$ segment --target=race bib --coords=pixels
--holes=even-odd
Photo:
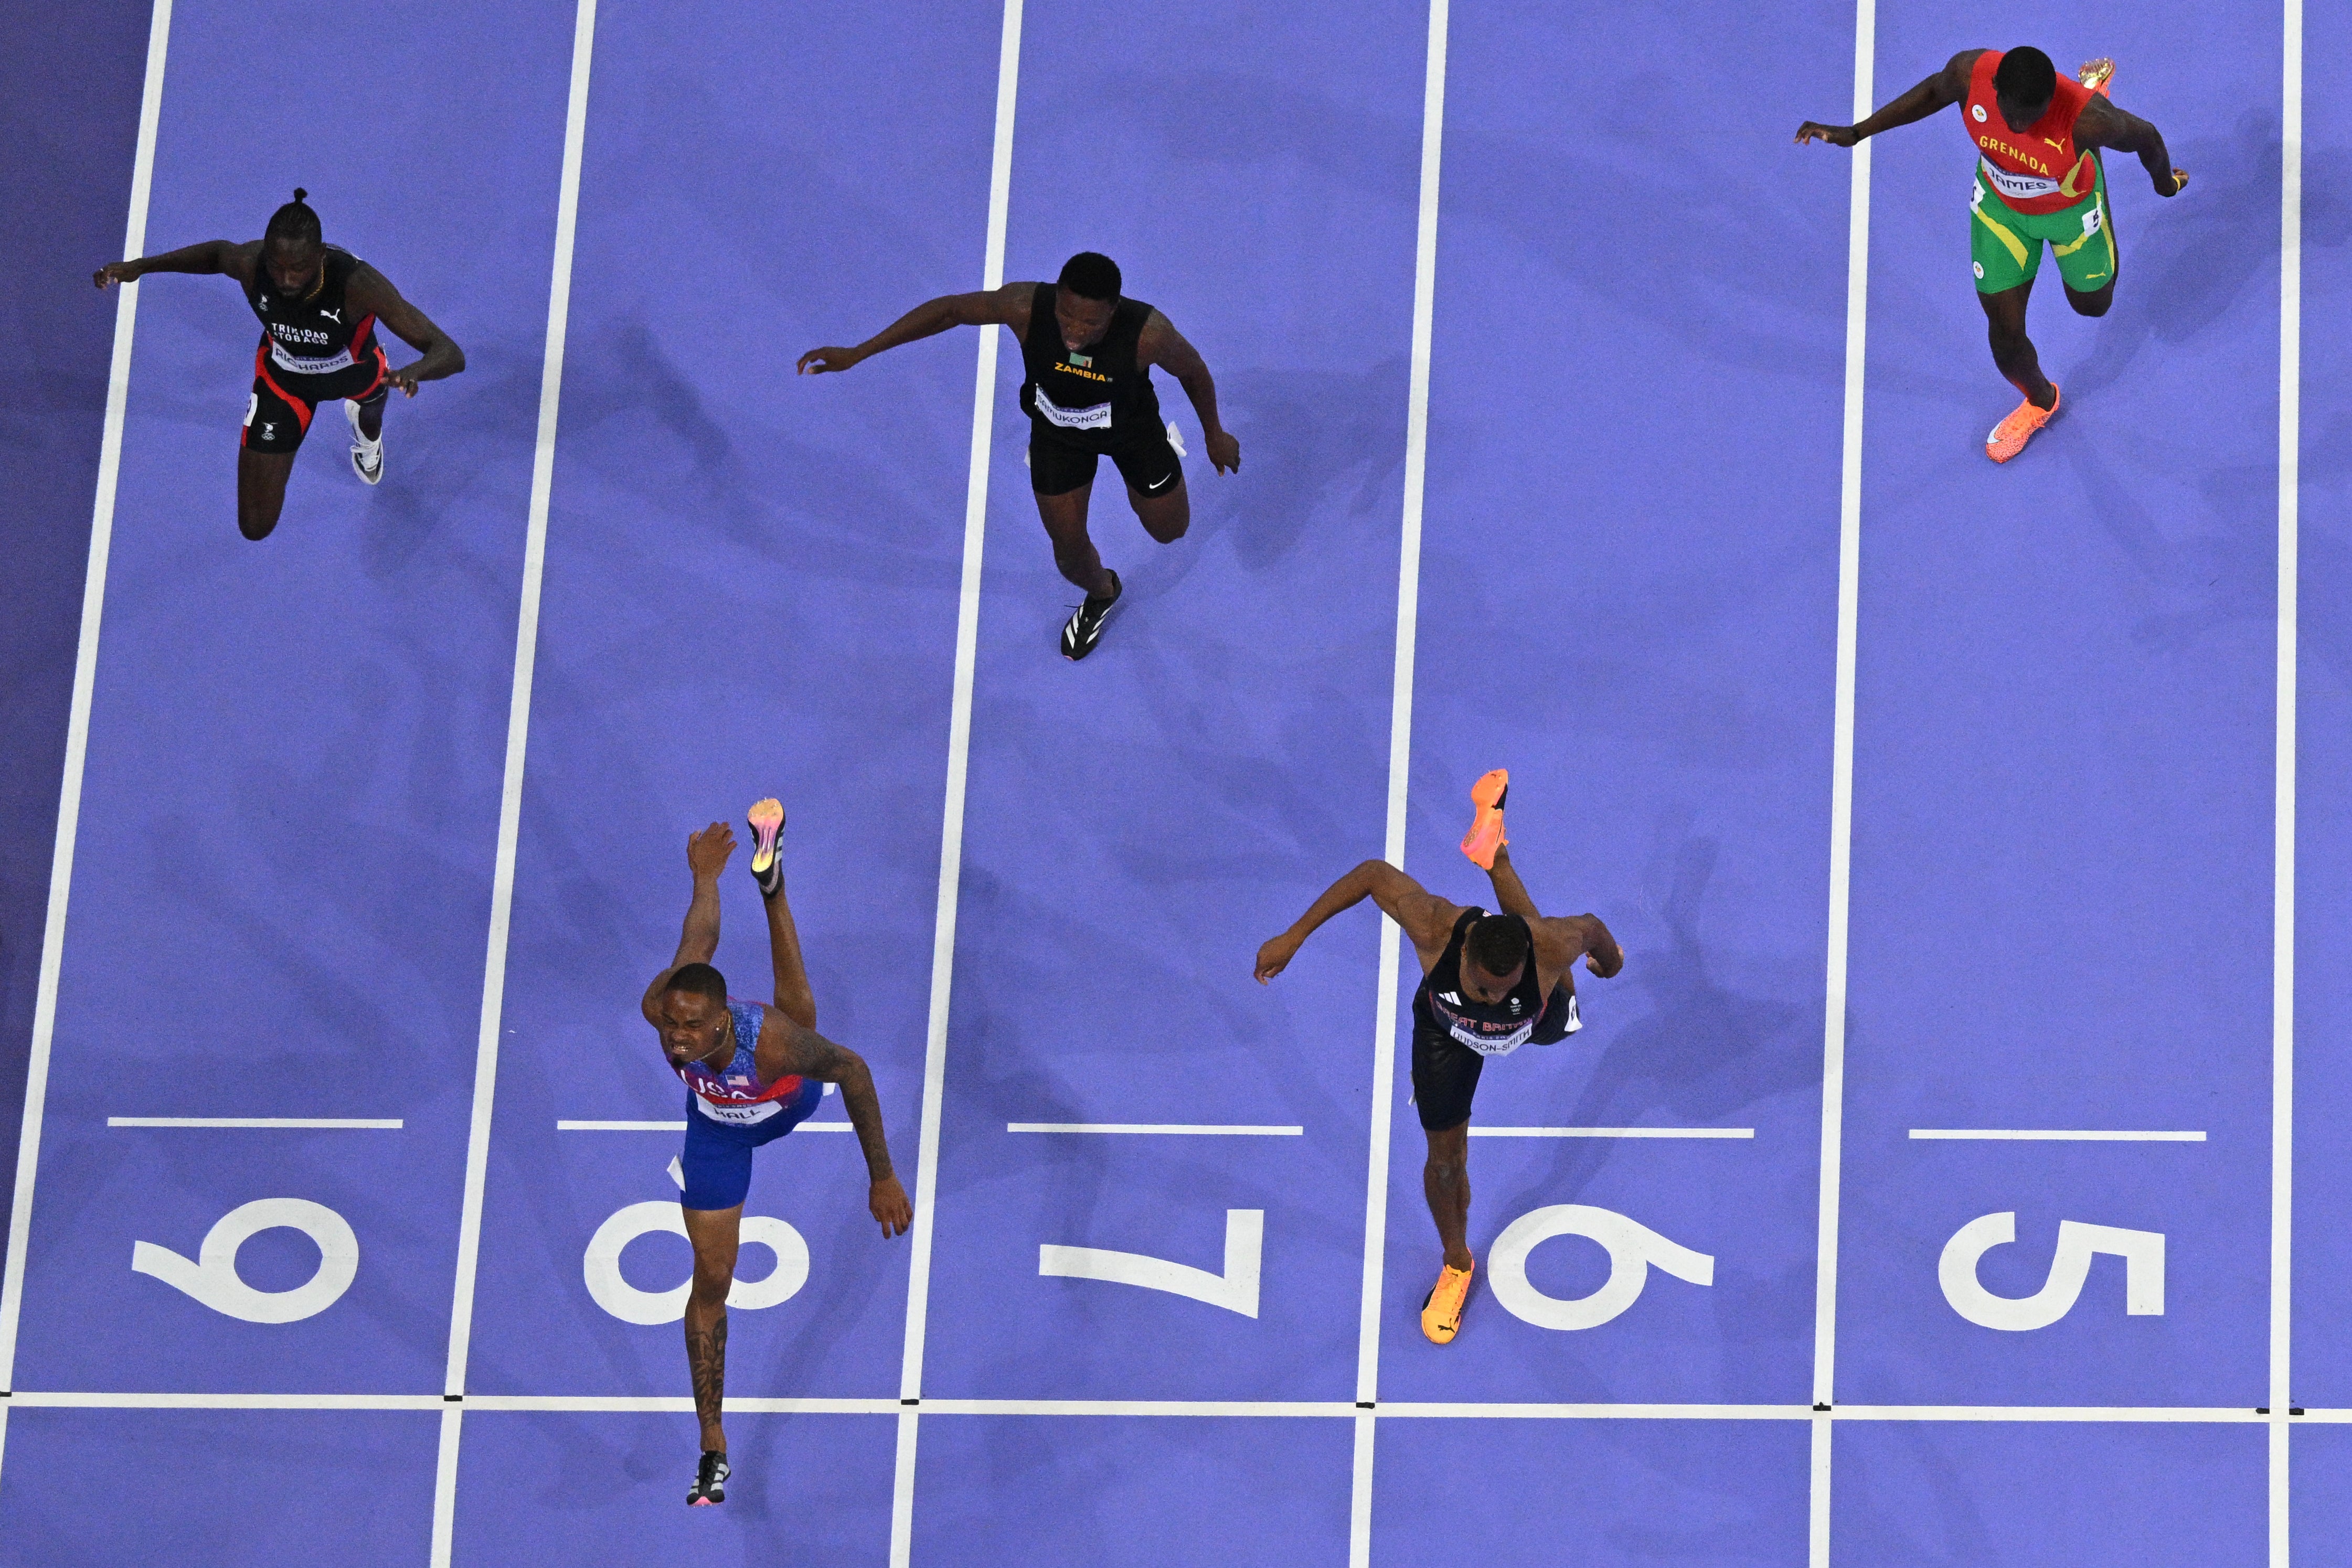
[[[291,354],[273,338],[270,343],[271,359],[279,368],[291,373],[308,375],[328,374],[352,366],[356,362],[348,348],[331,356],[310,358]]]
[[[779,1114],[782,1108],[781,1102],[773,1100],[740,1104],[725,1104],[715,1103],[696,1092],[693,1096],[694,1102],[702,1113],[713,1121],[725,1124],[748,1125],[756,1124]]]
[[[1509,1054],[1527,1040],[1534,1027],[1534,1020],[1530,1020],[1505,1035],[1486,1035],[1470,1027],[1457,1023],[1449,1025],[1449,1031],[1454,1039],[1483,1056],[1498,1056]]]
[[[2042,176],[2016,173],[2000,168],[1980,156],[1980,167],[1986,181],[2004,197],[2020,200],[2034,199],[2062,193],[2060,182]]]
[[[1040,387],[1034,393],[1036,413],[1049,423],[1060,427],[1071,429],[1109,429],[1112,423],[1111,406],[1108,402],[1077,409],[1069,409],[1055,404]]]

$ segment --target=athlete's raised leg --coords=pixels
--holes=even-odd
[[[816,1027],[816,1010],[786,892],[778,838],[785,820],[782,804],[772,799],[755,803],[748,816],[755,836],[755,852],[751,865],[763,896],[773,970],[775,1008],[803,1028],[813,1030]]]
[[[1186,484],[1181,478],[1172,489],[1160,496],[1148,496],[1130,484],[1128,487],[1128,495],[1136,515],[1147,532],[1156,541],[1163,544],[1171,543],[1184,537],[1190,528],[1189,497]]]
[[[726,1301],[731,1284],[738,1252],[741,1210],[741,1205],[721,1210],[681,1209],[694,1257],[693,1277],[683,1323],[704,1453],[725,1455],[727,1448],[722,1420],[728,1323]]]
[[[1998,369],[2037,408],[2049,411],[2057,402],[2057,392],[2041,370],[2036,350],[2026,332],[2026,311],[2032,287],[2032,279],[1999,293],[1978,295],[1988,320],[1989,343]]]
[[[1518,915],[1530,921],[1542,918],[1539,912],[1510,862],[1507,846],[1497,845],[1488,873],[1500,912]]]
[[[1051,541],[1056,566],[1064,577],[1091,598],[1108,599],[1117,596],[1116,577],[1104,567],[1088,531],[1088,508],[1091,483],[1061,495],[1035,495],[1041,519]]]
[[[272,532],[281,515],[286,487],[295,455],[262,452],[240,447],[237,474],[238,524],[244,537],[254,541],[265,538]]]

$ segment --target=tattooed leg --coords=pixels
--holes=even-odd
[[[741,1209],[740,1206],[725,1210],[682,1210],[695,1258],[694,1276],[684,1320],[685,1337],[703,1450],[724,1453],[727,1447],[722,1421],[728,1320],[725,1307],[736,1261]]]

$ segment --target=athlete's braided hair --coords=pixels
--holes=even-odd
[[[1465,940],[1465,952],[1486,974],[1499,977],[1513,975],[1527,958],[1531,944],[1526,922],[1505,914],[1488,914],[1473,923]]]
[[[277,209],[269,220],[265,232],[265,240],[283,239],[313,244],[322,243],[322,229],[318,214],[306,203],[307,190],[297,186],[293,193],[293,200]]]
[[[1997,94],[2021,106],[2045,104],[2053,99],[2057,78],[2051,57],[2037,48],[2023,46],[2006,50],[1993,76]]]
[[[1122,283],[1120,269],[1108,256],[1089,251],[1076,254],[1064,265],[1058,278],[1058,286],[1079,297],[1092,300],[1113,301],[1119,298]]]

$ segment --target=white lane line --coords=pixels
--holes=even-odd
[[[1303,1136],[1302,1125],[1244,1124],[1061,1124],[1008,1123],[1007,1133],[1108,1134]]]
[[[1427,29],[1409,376],[1383,852],[1391,865],[1404,866],[1412,738],[1441,186],[1449,0],[1431,0]],[[1377,1398],[1394,1077],[1401,946],[1398,927],[1381,920],[1355,1403],[1369,1407]],[[1370,1559],[1373,1424],[1365,1420],[1358,1428],[1350,1500],[1349,1568],[1367,1568]]]
[[[1826,1414],[1790,1404],[1684,1404],[1414,1401],[1381,1404],[1377,1416],[1412,1419],[1854,1421],[1937,1423],[2273,1424],[2273,1417],[2242,1406],[1844,1406]],[[951,1398],[922,1401],[922,1414],[963,1416],[1368,1419],[1370,1412],[1342,1401]],[[461,1407],[436,1395],[22,1391],[5,1403],[14,1406],[56,1408],[324,1410],[448,1412]],[[687,1414],[694,1407],[688,1396],[471,1395],[461,1408],[492,1413]],[[728,1413],[912,1416],[914,1409],[890,1398],[729,1397],[723,1406]],[[2293,1419],[2352,1425],[2352,1409],[2314,1408]]]
[[[901,1400],[919,1398],[923,1365],[961,871],[999,340],[997,329],[982,328],[977,350],[930,986],[900,1384]],[[981,287],[991,290],[1003,285],[1019,75],[1024,0],[1003,0],[989,196]],[[912,1546],[912,1515],[919,1422],[911,1408],[899,1422],[894,1459],[889,1568],[909,1568]]]
[[[488,1148],[495,1094],[514,879],[563,367],[597,0],[577,0],[552,257],[551,286],[524,555],[495,862],[444,1392],[461,1395],[467,1375]],[[453,1533],[459,1423],[444,1421],[437,1465],[430,1562],[434,1568],[448,1568]]]
[[[2284,0],[2278,507],[2274,758],[2272,1182],[2268,1383],[2273,1426],[2269,1437],[2269,1560],[2273,1568],[2286,1568],[2290,1561],[2289,1408],[2291,1398],[2296,790],[2299,615],[2299,498],[2304,25],[2302,0]]]
[[[120,285],[79,638],[27,1070],[5,1273],[0,1279],[0,1389],[13,1385],[16,1342],[78,830],[131,372],[138,284]],[[128,258],[143,253],[170,30],[172,0],[155,0],[152,18],[123,252]]]
[[[404,1124],[402,1119],[215,1117],[108,1117],[106,1124],[110,1127],[145,1128],[280,1129],[325,1130],[401,1130]]]
[[[1829,861],[1812,1401],[1817,1410],[1833,1404],[1843,1128],[1843,1102],[1847,1011],[1856,664],[1862,509],[1872,147],[1867,139],[1853,148],[1850,175],[1849,228]],[[1828,1421],[1816,1419],[1811,1435],[1809,1496],[1809,1568],[1829,1568],[1832,1446]],[[1855,0],[1853,114],[1857,122],[1871,113],[1874,63],[1875,0]]]
[[[1473,1124],[1468,1133],[1473,1137],[1643,1139],[1753,1139],[1756,1134],[1753,1128],[1629,1126],[1618,1127],[1589,1126],[1483,1126]]]
[[[1907,1134],[1913,1140],[1980,1141],[2191,1142],[2207,1142],[2207,1132],[2194,1130],[1941,1129],[1912,1128]]]
[[[556,1124],[557,1130],[562,1132],[630,1132],[682,1134],[688,1129],[685,1120],[658,1121],[560,1120]],[[803,1121],[793,1130],[799,1132],[848,1132],[854,1130],[851,1124],[845,1121]]]

